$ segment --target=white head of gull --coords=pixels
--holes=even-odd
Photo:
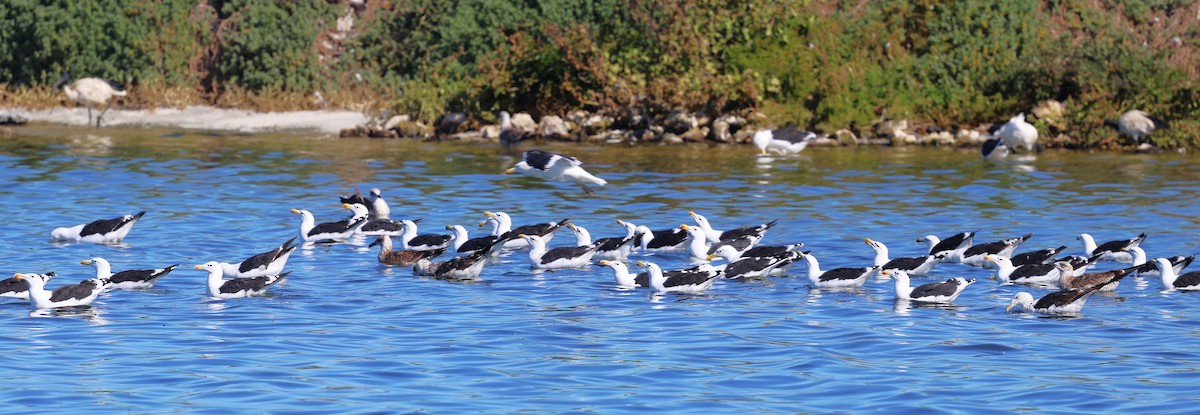
[[[708,246],[706,232],[699,227],[684,224],[679,227],[688,234],[688,249],[691,259],[696,260],[705,260],[708,256]]]
[[[618,286],[626,288],[643,287],[648,287],[649,285],[647,278],[649,274],[643,275],[635,274],[630,272],[626,264],[620,261],[601,260],[597,263],[602,266],[606,266],[613,269],[616,282]]]

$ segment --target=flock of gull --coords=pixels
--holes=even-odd
[[[1037,299],[1028,292],[1016,293],[1006,311],[1016,308],[1047,314],[1076,314],[1093,293],[1116,290],[1122,279],[1131,276],[1159,278],[1166,290],[1200,290],[1200,271],[1182,272],[1195,259],[1192,255],[1149,260],[1141,245],[1147,235],[1097,244],[1090,234],[1078,234],[1086,255],[1062,256],[1067,246],[1017,253],[1018,249],[1032,234],[975,245],[975,231],[943,236],[927,235],[916,239],[930,246],[923,256],[891,258],[885,244],[869,238],[864,241],[875,253],[874,262],[860,266],[822,269],[816,255],[798,242],[774,245],[761,243],[776,221],[728,230],[717,230],[703,214],[688,212],[693,223],[656,229],[617,219],[623,232],[616,236],[594,239],[589,230],[567,219],[517,226],[506,212],[484,212],[480,228],[490,225],[491,233],[473,238],[463,225],[446,225],[447,234],[420,233],[417,220],[392,220],[389,205],[378,188],[367,193],[341,197],[342,207],[352,212],[348,218],[318,224],[310,211],[291,209],[299,218],[299,234],[280,245],[236,263],[211,261],[193,267],[207,272],[207,294],[220,300],[261,295],[290,273],[283,271],[291,254],[301,245],[342,243],[374,237],[369,247],[379,246],[378,261],[386,266],[411,267],[414,275],[453,280],[477,280],[487,265],[498,263],[502,256],[526,251],[531,269],[546,270],[599,266],[611,268],[617,286],[627,289],[644,287],[659,292],[701,293],[721,279],[749,280],[789,275],[795,263],[805,262],[807,280],[816,289],[857,289],[871,280],[892,280],[896,299],[925,303],[951,303],[977,280],[959,277],[913,285],[913,278],[928,276],[936,265],[948,263],[995,269],[998,282],[1055,289]],[[91,258],[81,263],[95,268],[96,277],[48,290],[46,285],[56,273],[19,273],[0,283],[0,295],[27,299],[36,309],[87,306],[105,291],[148,289],[178,266],[115,272],[104,258]],[[577,158],[531,149],[510,173],[523,173],[538,178],[575,182],[590,192],[586,184],[604,185],[605,181],[585,172]],[[122,241],[145,212],[52,230],[51,242],[116,243]],[[693,267],[665,270],[649,259],[675,255],[694,261]],[[550,243],[564,228],[574,236],[573,243],[552,247]],[[1120,266],[1103,266],[1114,261]]]

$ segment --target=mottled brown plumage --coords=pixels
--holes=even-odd
[[[1077,276],[1073,276],[1069,269],[1062,273],[1060,280],[1060,287],[1065,290],[1076,289],[1087,289],[1099,286],[1098,291],[1114,291],[1117,287],[1121,278],[1140,267],[1134,267],[1112,270],[1103,272],[1087,273]],[[1057,265],[1064,264],[1060,261]]]
[[[381,247],[378,257],[379,262],[387,265],[404,266],[412,266],[422,259],[432,259],[442,254],[446,249],[445,247],[433,250],[392,250],[392,244],[391,237],[387,235],[383,235],[369,246],[381,245]]]

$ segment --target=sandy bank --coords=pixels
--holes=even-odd
[[[368,120],[362,113],[349,111],[303,111],[262,113],[244,110],[196,106],[180,109],[134,110],[109,110],[104,117],[103,126],[146,127],[168,127],[205,130],[220,130],[244,132],[293,131],[314,131],[324,134],[336,134],[343,129],[365,124]],[[43,122],[83,126],[87,124],[88,113],[85,107],[38,110],[5,109],[0,111],[9,111],[21,113],[31,122]]]

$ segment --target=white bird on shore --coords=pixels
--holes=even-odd
[[[573,182],[577,184],[589,195],[596,195],[587,185],[591,184],[603,186],[607,184],[606,180],[595,176],[583,169],[581,161],[571,156],[539,150],[530,150],[523,153],[523,160],[503,173],[508,174],[519,173],[529,176],[548,180],[568,182]]]
[[[818,136],[814,132],[798,130],[791,128],[782,128],[784,129],[766,130],[761,130],[755,133],[752,139],[753,144],[760,149],[762,155],[767,155],[770,150],[782,155],[798,153],[805,149],[810,142]]]
[[[1135,145],[1140,145],[1147,136],[1153,132],[1160,129],[1169,129],[1170,125],[1166,121],[1150,116],[1143,111],[1134,109],[1126,112],[1119,117],[1117,121],[1106,120],[1104,124],[1117,130],[1119,134],[1127,135],[1134,139]]]
[[[1019,147],[1023,147],[1026,151],[1033,152],[1035,149],[1038,136],[1038,131],[1033,125],[1025,121],[1025,114],[1021,113],[1011,119],[996,131],[995,136],[999,138],[1009,148],[1014,150]]]
[[[104,105],[104,108],[96,118],[95,126],[99,129],[103,115],[110,108],[112,96],[125,96],[127,93],[122,86],[114,82],[94,77],[82,78],[70,83],[70,78],[67,74],[63,73],[53,86],[54,89],[62,88],[65,94],[71,99],[87,108],[88,112],[88,125],[91,126],[92,112],[92,107]]]

